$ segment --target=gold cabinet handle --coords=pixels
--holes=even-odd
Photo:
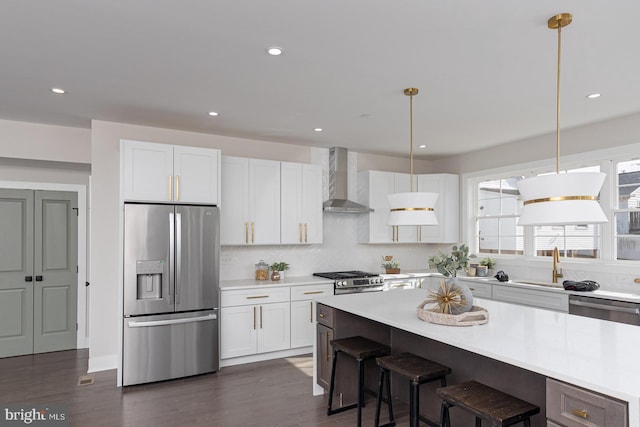
[[[256,296],[247,296],[246,299],[254,299],[267,298],[270,296],[266,295],[258,295]]]
[[[319,312],[318,317],[323,318],[326,316],[322,313],[320,313]]]
[[[308,243],[308,224],[306,223],[304,224],[305,234],[305,243]]]
[[[422,226],[418,226],[418,241],[421,242],[422,240]]]
[[[253,328],[255,331],[256,327],[256,308],[254,305],[253,310]]]
[[[310,302],[310,323],[313,323],[313,302]]]
[[[178,175],[176,175],[176,183],[175,187],[176,201],[179,201],[180,199],[180,194],[179,196],[180,188],[180,176]]]
[[[587,419],[588,417],[588,413],[586,409],[580,410],[576,409],[572,409],[572,414],[582,418]]]
[[[321,294],[325,292],[323,291],[306,291],[308,292],[304,292],[304,295]],[[324,317],[322,314],[321,317]]]
[[[172,200],[173,192],[173,177],[174,176],[170,175],[168,177],[168,200]]]
[[[299,223],[299,242],[302,243],[302,223]]]
[[[248,222],[245,222],[245,243],[249,244],[248,237]]]
[[[329,332],[326,332],[325,341],[325,349],[326,359],[327,363],[330,359],[329,356]]]
[[[251,243],[254,243],[255,241],[255,224],[252,220],[251,225]]]
[[[263,327],[263,308],[264,307],[260,306],[260,329],[264,328]]]

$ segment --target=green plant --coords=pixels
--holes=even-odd
[[[469,255],[469,248],[464,244],[457,246],[453,246],[450,254],[447,254],[441,251],[438,251],[438,255],[431,256],[428,260],[429,268],[436,269],[438,272],[447,277],[451,276],[454,277],[457,275],[457,271],[467,267],[469,258],[477,258],[474,254]]]
[[[383,257],[382,267],[386,269],[394,269],[399,268],[399,262],[396,260],[391,260],[393,259],[388,260]]]
[[[486,266],[488,270],[489,269],[493,269],[496,263],[495,259],[490,258],[486,257],[488,258],[485,258],[480,261],[480,265]]]
[[[289,269],[289,264],[285,262],[275,262],[271,264],[270,269],[273,271],[284,271]]]

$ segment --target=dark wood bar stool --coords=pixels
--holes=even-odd
[[[329,398],[327,414],[328,416],[351,409],[357,408],[357,426],[361,427],[362,411],[364,404],[364,373],[365,361],[390,354],[390,348],[387,346],[360,336],[351,337],[333,340],[330,343],[333,348],[333,357],[332,368],[329,392]],[[349,405],[336,409],[332,408],[335,380],[337,362],[337,358],[340,353],[346,354],[352,357],[357,361],[358,367],[358,376],[357,403]]]
[[[409,379],[410,389],[410,395],[409,399],[410,409],[410,427],[417,427],[420,420],[432,426],[439,426],[440,424],[419,415],[419,389],[421,384],[439,380],[442,387],[446,387],[446,376],[452,372],[450,368],[410,353],[402,353],[400,354],[377,358],[376,361],[380,369],[380,374],[378,394],[376,405],[375,427],[379,426],[380,407],[381,405],[383,383],[386,375],[387,394],[389,413],[389,422],[382,427],[387,427],[395,425],[392,408],[392,398],[390,392],[389,380],[390,372],[393,372]]]
[[[530,417],[540,412],[540,408],[537,406],[475,381],[471,381],[437,389],[435,393],[442,398],[443,411],[442,422],[442,427],[450,427],[449,408],[453,406],[457,406],[476,416],[476,427],[481,427],[483,420],[489,421],[491,427],[507,427],[523,421],[524,427],[530,427]]]

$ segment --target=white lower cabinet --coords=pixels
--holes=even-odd
[[[320,285],[307,285],[291,287],[291,348],[295,348],[311,346],[315,338],[315,304],[313,300],[318,297],[325,296],[333,294],[333,284],[324,284]]]
[[[264,288],[252,288],[221,291],[220,329],[220,360],[239,358],[234,362],[247,363],[246,357],[309,347],[313,345],[315,334],[315,298],[333,294],[333,283],[300,285]]]
[[[503,286],[495,285],[493,288],[493,300],[553,310],[568,313],[569,304],[568,303],[568,294],[560,293],[549,291],[525,288],[517,288],[513,286]]]
[[[281,288],[259,289],[246,289],[221,292],[221,319],[220,358],[224,359],[286,349],[290,348],[290,322],[289,287]]]
[[[474,297],[489,299],[493,299],[493,285],[489,283],[484,283],[476,280],[476,281],[467,280],[459,279],[461,283],[466,285],[471,291]]]

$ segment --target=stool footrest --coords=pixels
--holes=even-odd
[[[336,409],[328,408],[327,414],[328,416],[346,411],[357,407],[358,406],[357,403],[356,403],[341,407]]]

